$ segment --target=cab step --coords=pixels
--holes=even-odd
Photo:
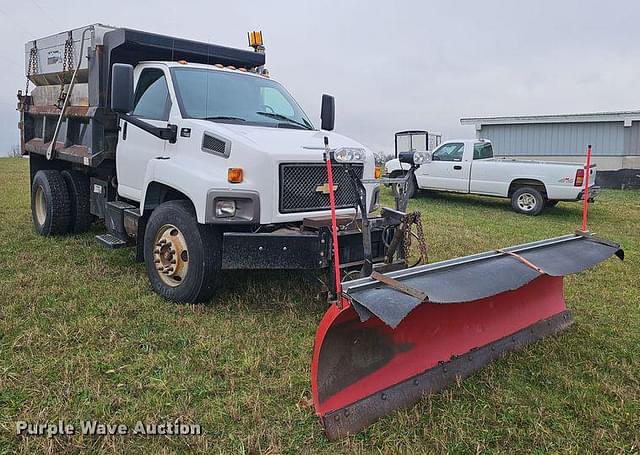
[[[108,233],[97,235],[94,237],[104,246],[111,249],[115,249],[129,246],[128,242],[112,234]]]

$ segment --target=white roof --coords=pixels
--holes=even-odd
[[[181,63],[174,61],[141,61],[140,64],[160,64],[168,66],[166,67],[196,68],[212,70],[226,72],[237,73],[250,76],[263,78],[265,77],[252,71],[242,71],[238,69],[232,69],[228,67],[221,67],[214,64],[188,63]]]
[[[564,123],[587,122],[604,122],[623,121],[626,123],[632,121],[640,121],[640,111],[619,111],[588,113],[568,114],[538,115],[505,116],[489,117],[469,117],[460,119],[461,125],[476,125],[476,127],[483,125],[525,124],[532,123]]]

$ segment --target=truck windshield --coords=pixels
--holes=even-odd
[[[313,129],[313,126],[297,103],[280,84],[269,79],[247,75],[199,68],[172,68],[171,72],[180,110],[184,118],[195,118],[230,123],[239,123],[252,125],[306,129]]]

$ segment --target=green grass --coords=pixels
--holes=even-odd
[[[228,273],[216,301],[202,306],[173,305],[162,300],[150,290],[142,264],[133,263],[131,250],[105,250],[92,239],[96,232],[68,238],[45,238],[35,235],[30,220],[27,160],[1,159],[0,174],[0,453],[148,452],[307,453],[535,452],[540,453],[639,452],[640,440],[640,192],[605,191],[591,210],[590,228],[602,236],[623,243],[628,258],[623,264],[615,258],[566,281],[566,301],[575,314],[576,324],[566,332],[509,355],[441,394],[425,398],[411,409],[387,416],[361,433],[333,444],[326,441],[313,411],[303,404],[310,397],[309,368],[314,332],[327,304],[316,298],[317,289],[307,275],[292,273]],[[422,212],[433,261],[573,232],[580,222],[579,204],[562,203],[537,218],[513,214],[507,200],[451,195],[423,195],[411,205]],[[47,422],[63,419],[74,424],[84,419],[131,424],[138,420],[153,422],[178,419],[202,425],[204,435],[197,437],[27,437],[15,437],[15,420]]]

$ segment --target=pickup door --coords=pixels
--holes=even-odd
[[[466,157],[470,155],[464,153],[465,147],[464,143],[451,142],[441,146],[433,152],[432,161],[425,165],[421,166],[416,174],[417,183],[420,188],[469,193],[469,181],[471,162]]]
[[[504,166],[507,162],[499,162],[493,159],[493,152],[491,143],[475,143],[473,149],[473,157],[469,189],[470,193],[507,197],[511,179],[508,173],[514,170],[508,166]],[[526,175],[522,177],[530,177]]]

